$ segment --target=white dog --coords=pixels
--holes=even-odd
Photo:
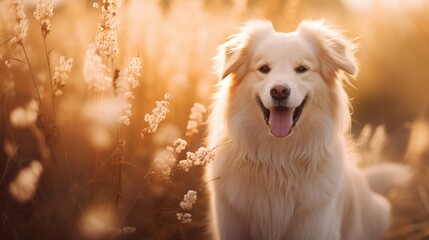
[[[350,123],[349,101],[342,85],[346,74],[355,76],[357,65],[354,55],[355,46],[339,32],[327,26],[321,21],[303,21],[295,32],[287,33],[276,32],[269,21],[250,21],[244,25],[239,33],[233,36],[219,48],[218,59],[221,82],[215,98],[209,125],[209,146],[216,147],[216,158],[207,168],[206,176],[211,196],[211,230],[214,239],[265,239],[269,240],[286,239],[330,240],[341,239],[369,240],[382,238],[389,225],[390,205],[385,198],[372,191],[362,174],[354,165],[347,133]]]

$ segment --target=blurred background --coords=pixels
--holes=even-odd
[[[60,0],[53,1],[53,16],[46,15],[51,24],[49,31],[34,16],[38,0],[22,0],[22,9],[16,8],[20,1],[0,0],[0,239],[206,239],[205,218],[207,199],[202,166],[193,167],[187,172],[164,159],[167,147],[180,137],[188,141],[187,150],[173,155],[177,159],[186,159],[186,151],[194,152],[204,144],[205,124],[198,121],[199,132],[189,137],[187,129],[192,107],[197,101],[208,108],[217,80],[212,66],[216,48],[235,32],[244,21],[255,18],[270,19],[277,31],[293,31],[302,19],[321,19],[341,29],[360,46],[357,55],[360,66],[359,75],[346,86],[353,109],[352,133],[362,153],[362,165],[383,161],[404,162],[412,168],[414,176],[410,184],[394,190],[389,196],[393,204],[393,221],[386,239],[429,239],[429,208],[427,171],[429,152],[429,2],[425,0],[192,0],[144,0],[112,1]],[[154,134],[147,134],[148,123],[144,118],[163,100],[168,101],[168,112]],[[197,190],[198,199],[191,210],[181,209],[180,204],[188,190]],[[141,83],[135,87],[129,82],[121,86],[120,80],[132,75],[130,62],[136,58],[141,61],[134,77]],[[192,223],[181,223],[176,216],[178,212],[192,214]],[[27,35],[20,39],[17,32],[25,23],[24,19],[28,19]],[[110,52],[104,53],[100,49],[102,43],[111,43]],[[95,83],[104,77],[106,81],[103,86]],[[172,94],[172,99],[163,99],[166,93]],[[117,120],[124,116],[130,122]],[[63,94],[55,94],[58,87]]]

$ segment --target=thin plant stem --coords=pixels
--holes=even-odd
[[[3,89],[0,92],[0,101],[3,102],[6,97],[7,93],[8,92],[4,90],[5,88],[4,89],[5,81],[5,76],[6,70],[2,67],[4,66],[0,65],[0,89]],[[4,106],[3,103],[2,105]]]
[[[98,178],[99,160],[99,152],[100,151],[96,150],[95,162],[94,177],[92,188],[92,190],[91,197],[93,201],[94,201],[97,194],[97,184]]]
[[[2,182],[3,182],[4,178],[6,175],[9,165],[10,161],[12,158],[13,157],[8,157],[7,161],[6,162],[6,166],[5,164],[4,170],[1,176],[0,181],[0,186]],[[17,150],[17,148],[14,153],[14,155],[16,154]]]
[[[53,119],[56,131],[57,131],[60,144],[68,173],[69,181],[71,177],[70,168],[68,158],[63,141],[59,127],[57,123],[56,107],[55,96],[53,88],[53,81],[51,67],[49,55],[47,45],[46,37],[43,37],[43,41],[44,45],[45,53],[48,69],[48,70],[50,81],[51,95],[52,99]]]
[[[115,206],[118,206],[119,192],[119,180],[120,182],[119,170],[120,160],[122,152],[120,148],[121,148],[120,143],[121,145],[120,129],[119,131],[120,126],[116,125],[117,145],[117,151],[116,155],[117,155],[114,161],[114,183],[113,181],[114,188],[114,192]]]
[[[97,183],[98,179],[99,161],[99,151],[97,147],[95,150],[95,159],[94,176],[91,195],[91,200],[94,201],[96,197],[97,193]],[[93,93],[93,98],[96,103],[97,101],[97,93],[95,88],[92,89]],[[95,79],[93,85],[94,87],[95,85]],[[98,119],[98,114],[97,117]]]
[[[14,36],[10,36],[12,37],[9,37],[4,41],[0,43],[0,47],[4,45],[9,42],[13,37],[14,39]]]
[[[123,153],[123,149],[124,147],[122,142],[119,142],[118,145],[119,149],[117,158],[116,159],[115,168],[116,172],[115,193],[115,206],[119,207],[120,201],[121,191],[122,173]]]
[[[146,188],[146,187],[151,185],[150,182],[146,182],[146,184],[143,184],[138,191],[136,195],[133,199],[131,203],[128,207],[124,212],[124,214],[119,222],[121,226],[122,225],[123,225],[128,215],[134,207],[134,206],[137,202],[139,198],[140,199],[142,194]],[[144,178],[143,176],[143,179],[147,179],[149,175],[147,172]]]
[[[114,186],[115,192],[114,190],[115,205],[118,209],[120,206],[121,189],[122,179],[122,166],[124,158],[123,154],[124,154],[125,141],[123,138],[123,129],[120,123],[116,125],[116,129],[118,149],[118,155],[114,164],[114,169],[115,175],[114,182]],[[119,72],[117,71],[112,71],[113,73],[112,82],[112,86],[115,97],[117,97],[116,90],[116,84],[118,80],[119,76]],[[111,61],[111,69],[113,69],[113,63],[114,59],[108,57],[107,60],[107,65],[109,62],[109,58]],[[116,107],[118,108],[117,104]]]
[[[142,137],[140,137],[135,145],[135,147],[134,147],[129,161],[130,163],[134,161],[133,160],[137,152],[138,147],[139,147],[143,140],[144,136]]]
[[[46,59],[48,67],[48,70],[50,82],[51,96],[52,100],[53,116],[54,122],[56,125],[56,112],[55,97],[53,87],[53,81],[52,76],[51,67],[48,50],[47,49],[46,37],[44,37],[43,40],[45,52]]]
[[[125,171],[126,172],[129,168],[129,166],[133,166],[134,157],[136,156],[137,152],[137,150],[142,142],[143,142],[144,137],[145,136],[139,138],[139,139],[132,150],[131,156],[128,162],[125,163],[127,163],[123,171]]]
[[[33,82],[38,96],[38,98],[45,122],[47,122],[46,112],[45,112],[41,96],[37,85],[33,70],[32,69],[27,53],[25,49],[24,44],[20,44],[23,50],[27,63],[28,66],[30,71]]]
[[[64,159],[65,159],[65,161],[68,173],[69,181],[71,180],[71,176],[70,167],[68,159],[68,156],[65,150],[65,146],[63,141],[59,127],[57,125],[58,136],[62,150]]]

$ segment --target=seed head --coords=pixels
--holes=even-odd
[[[27,36],[28,23],[28,19],[26,18],[21,0],[10,0],[10,10],[11,10],[15,25],[15,36],[11,39],[12,47],[14,47],[18,44],[23,44],[23,42]]]
[[[42,35],[45,39],[50,32],[51,28],[51,24],[50,19],[53,15],[53,0],[39,0],[36,9],[34,13],[34,16],[39,23],[41,27]]]

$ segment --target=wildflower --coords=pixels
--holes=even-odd
[[[20,107],[18,107],[13,110],[10,114],[10,121],[12,125],[12,126],[20,128],[28,127],[36,122],[38,114],[38,106],[37,102],[33,99],[24,107],[26,108]]]
[[[140,71],[142,67],[141,65],[141,61],[139,57],[134,57],[129,64],[126,71],[127,71],[128,81],[131,85],[132,88],[136,88],[140,83],[139,82],[136,78],[135,76],[140,76]]]
[[[118,121],[120,124],[129,126],[131,122],[130,119],[131,114],[132,116],[131,105],[130,103],[123,103],[122,107],[123,109],[123,114],[119,117]]]
[[[186,172],[188,172],[193,165],[194,167],[193,161],[187,158],[188,159],[181,160],[179,161],[178,166]]]
[[[135,98],[129,88],[136,88],[139,84],[138,80],[136,80],[135,76],[140,76],[141,63],[139,57],[134,57],[126,69],[125,73],[121,72],[116,82],[115,83],[115,87],[119,109],[121,115],[119,118],[119,123],[126,125],[130,125],[130,117],[132,113],[131,110],[131,105],[130,100]]]
[[[176,215],[178,220],[183,223],[191,223],[192,221],[192,215],[189,213],[177,213]]]
[[[179,161],[178,166],[184,170],[186,172],[188,172],[192,166],[204,166],[208,164],[214,160],[215,156],[214,148],[209,148],[201,147],[195,152],[187,152],[186,156],[187,155],[186,159]]]
[[[171,170],[174,166],[177,160],[175,156],[175,153],[179,153],[185,149],[187,144],[188,143],[184,140],[180,138],[179,138],[174,141],[173,146],[168,146],[163,150],[157,151],[156,156],[154,160],[155,169],[159,172],[162,179],[169,179],[170,173],[171,175]]]
[[[43,169],[42,165],[39,161],[33,160],[28,167],[21,170],[16,178],[9,186],[9,191],[12,196],[19,202],[24,203],[30,200],[34,194]]]
[[[187,141],[183,139],[179,138],[174,141],[173,146],[175,147],[175,151],[176,153],[180,153],[185,149],[187,145]]]
[[[193,206],[197,200],[197,192],[193,190],[188,190],[188,192],[184,195],[184,199],[180,202],[180,207],[184,210],[191,210]]]
[[[157,129],[160,122],[165,119],[166,115],[169,111],[168,107],[169,103],[169,99],[170,100],[172,96],[168,93],[164,95],[164,100],[156,102],[156,107],[152,110],[152,114],[146,114],[144,118],[145,122],[149,123],[149,126],[143,130],[142,135],[143,138],[146,133],[151,134],[155,133]]]
[[[15,23],[15,36],[11,39],[12,47],[14,47],[18,44],[23,44],[23,42],[27,36],[28,22],[28,20],[25,15],[22,3],[20,0],[10,0],[10,9],[13,15],[13,16]]]
[[[55,67],[55,70],[53,76],[53,86],[54,96],[58,96],[63,94],[62,90],[63,86],[64,88],[65,82],[68,78],[72,67],[73,61],[72,57],[66,60],[64,56],[61,56],[59,61],[59,65]]]
[[[118,122],[121,124],[126,125],[130,125],[130,118],[132,114],[131,110],[131,106],[130,99],[134,99],[134,97],[131,91],[130,92],[130,87],[124,72],[119,72],[119,76],[115,82],[116,101],[118,106],[119,114],[119,118]]]
[[[201,125],[203,121],[203,114],[206,113],[206,109],[205,106],[199,103],[194,103],[193,108],[192,106],[191,111],[188,122],[187,123],[186,132],[186,136],[188,137],[196,135],[198,133],[198,129],[199,125]]]
[[[168,150],[163,149],[155,152],[154,162],[153,160],[154,167],[159,174],[160,178],[163,179],[168,180],[170,176],[172,167],[173,167],[177,160],[172,152]]]
[[[34,17],[35,17],[41,27],[42,35],[45,38],[50,33],[51,25],[50,19],[53,15],[53,0],[39,0],[36,9],[34,13]]]
[[[93,90],[104,91],[108,89],[108,88],[112,86],[112,78],[108,75],[110,74],[110,70],[106,65],[102,63],[102,60],[100,56],[96,54],[96,50],[94,46],[90,46],[87,50],[85,54],[83,70],[84,79],[88,84],[90,89]]]
[[[121,4],[121,0],[103,0],[103,4],[101,6],[101,21],[98,25],[98,31],[95,42],[96,48],[97,55],[109,57],[116,55],[118,52],[117,34],[117,30],[119,23],[117,19],[117,9]],[[93,5],[96,7],[98,5]]]

